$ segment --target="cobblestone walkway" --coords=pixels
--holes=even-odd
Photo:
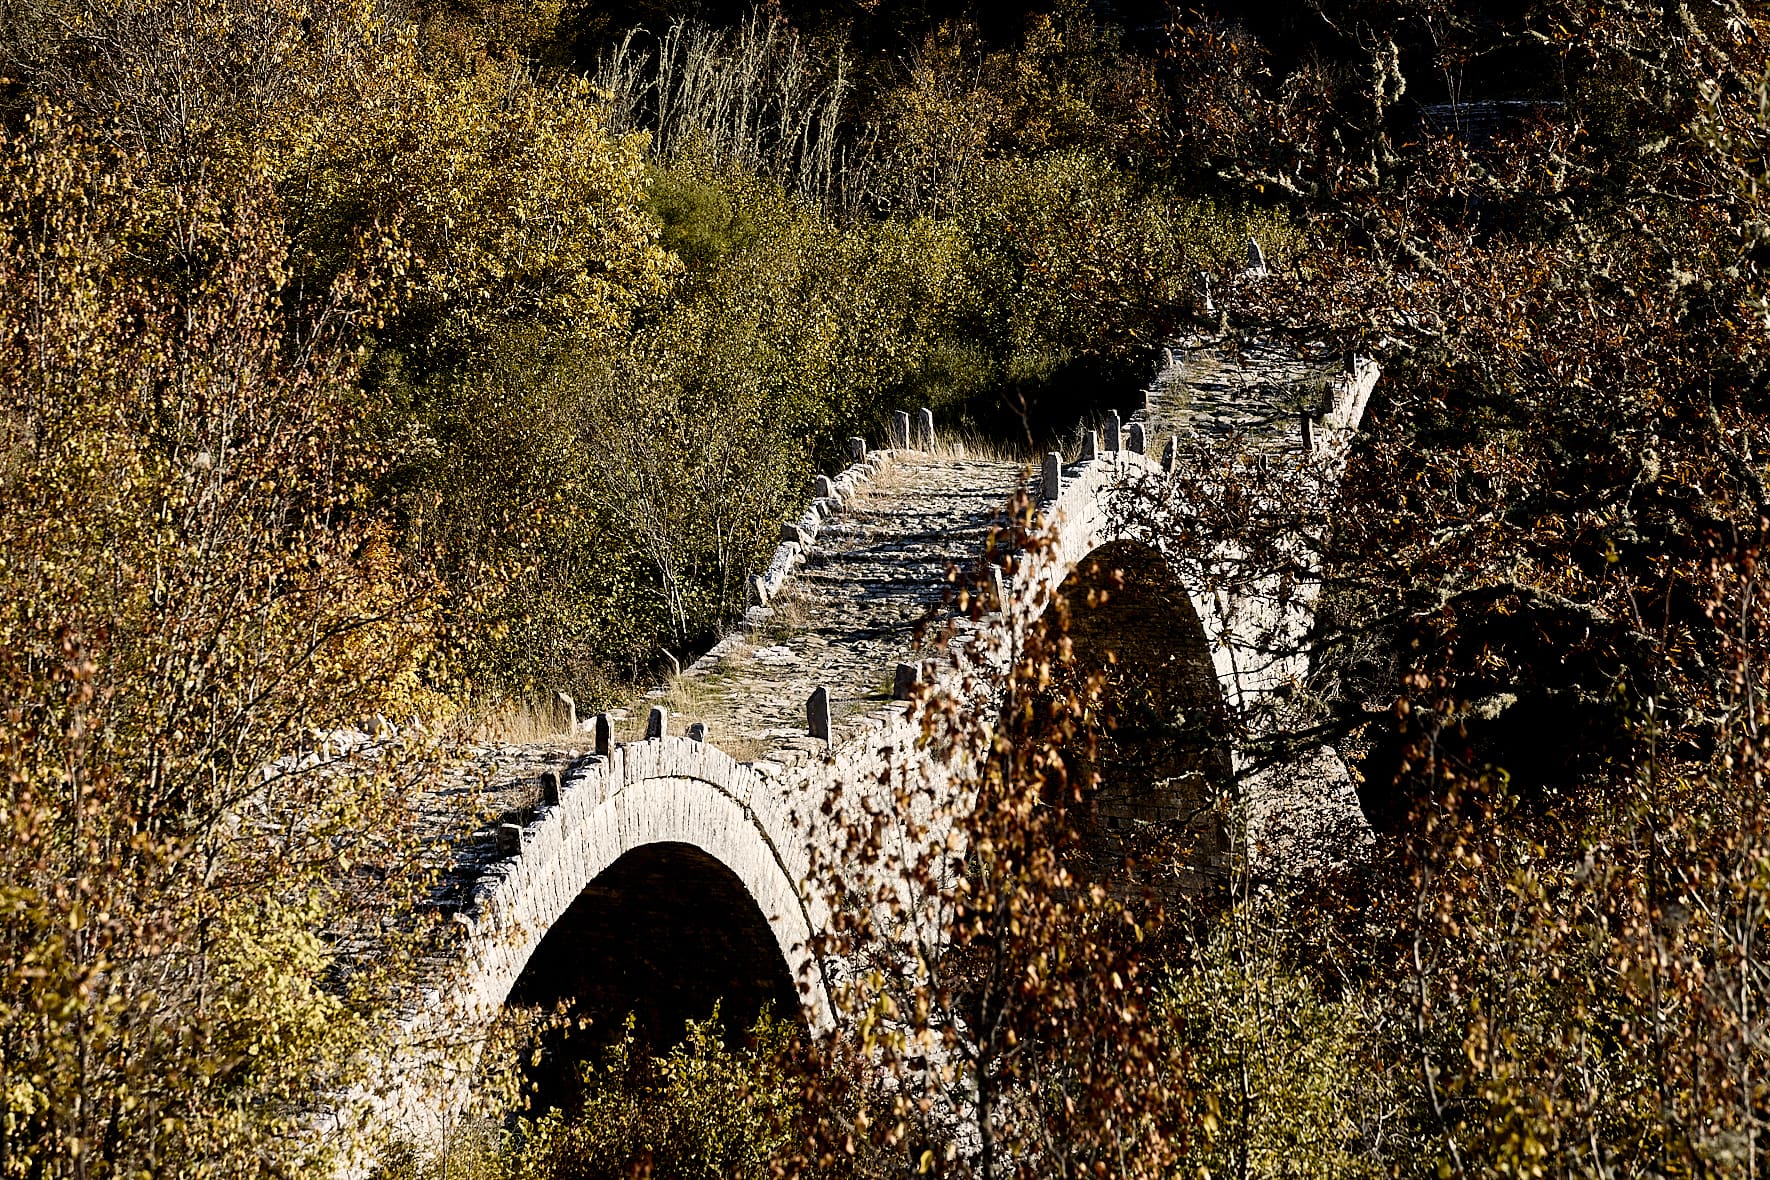
[[[752,610],[743,629],[729,637],[674,683],[664,699],[683,724],[705,721],[710,740],[741,760],[764,760],[789,767],[820,749],[807,735],[807,698],[821,685],[829,694],[834,740],[855,715],[890,708],[896,663],[909,659],[920,625],[941,616],[951,571],[968,565],[984,551],[990,530],[1023,478],[1022,463],[949,453],[895,452],[876,478],[861,486],[823,528],[801,567],[768,606]]]
[[[707,654],[632,707],[612,713],[614,741],[642,739],[651,704],[669,710],[668,732],[679,736],[697,722],[706,726],[706,740],[768,774],[778,774],[822,753],[822,743],[808,735],[807,700],[820,685],[829,695],[833,739],[839,744],[866,716],[892,710],[893,673],[898,663],[915,660],[919,629],[948,618],[949,570],[967,568],[984,553],[990,530],[1024,480],[1037,478],[1030,462],[967,453],[961,445],[941,444],[930,450],[873,451],[846,493],[826,503],[827,516],[806,515],[815,530],[766,606],[756,608]],[[1303,409],[1318,409],[1324,386],[1343,366],[1323,349],[1300,351],[1288,344],[1254,342],[1233,350],[1195,339],[1174,350],[1147,392],[1127,394],[1126,420],[1142,422],[1151,455],[1173,434],[1236,438],[1246,453],[1300,448]],[[539,801],[541,772],[566,769],[591,749],[591,736],[580,731],[526,744],[476,745],[446,795],[477,794],[478,825],[452,811],[463,830],[452,872],[439,897],[444,903],[462,897],[482,868],[499,857],[492,830],[501,819],[523,823]]]

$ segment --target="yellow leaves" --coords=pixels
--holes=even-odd
[[[18,1007],[0,1008],[0,1034],[44,1080],[32,1094],[8,1093],[9,1140],[50,1159],[73,1148],[27,1110],[40,1090],[67,1110],[74,1051],[111,1080],[82,1095],[115,1124],[115,1166],[123,1171],[159,1132],[130,1096],[145,1087],[191,1149],[160,1141],[161,1169],[194,1175],[227,1165],[240,1139],[278,1122],[314,1071],[362,1031],[341,1015],[342,993],[321,987],[329,961],[314,882],[398,846],[400,829],[382,823],[377,844],[331,842],[343,815],[378,819],[375,783],[263,774],[295,734],[424,696],[417,666],[433,640],[430,586],[365,514],[359,493],[377,474],[348,441],[356,410],[349,345],[321,324],[285,320],[288,242],[260,189],[186,188],[138,199],[153,177],[130,166],[105,181],[115,200],[94,201],[97,174],[119,170],[46,115],[34,140],[7,146],[0,202],[9,226],[36,225],[43,236],[0,234],[0,421],[29,421],[34,436],[10,464],[0,531],[5,684],[23,708],[0,719],[10,834],[0,873],[7,881],[4,964],[36,975],[5,998],[32,997],[41,1036],[24,1049]],[[172,284],[143,261],[171,220],[184,216],[203,257]]]

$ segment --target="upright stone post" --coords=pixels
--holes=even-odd
[[[606,758],[610,756],[612,747],[612,722],[610,716],[606,713],[599,713],[594,720],[594,754]]]
[[[1262,275],[1267,274],[1267,266],[1261,248],[1256,240],[1250,236],[1248,240],[1247,258],[1248,262],[1248,269]]]
[[[553,713],[552,722],[556,731],[570,733],[577,731],[577,718],[574,698],[563,691],[556,691],[553,700]]]
[[[1315,442],[1312,417],[1306,409],[1300,413],[1301,427],[1302,450],[1306,455],[1315,453]]]
[[[649,710],[645,735],[646,740],[660,740],[667,735],[668,721],[668,711],[664,706],[654,705]]]
[[[1197,276],[1202,294],[1204,312],[1212,312],[1216,310],[1213,297],[1211,276],[1207,271],[1199,270]]]
[[[1081,461],[1085,463],[1094,461],[1099,457],[1100,447],[1100,438],[1099,431],[1091,429],[1084,433],[1082,442]]]
[[[755,604],[759,606],[766,606],[770,600],[764,578],[757,573],[750,576],[750,595]]]
[[[863,437],[856,436],[849,439],[849,453],[852,462],[859,463],[865,461],[867,451],[866,442]]]
[[[1003,567],[992,563],[990,567],[995,610],[1006,612],[1008,608],[1008,592]]]
[[[688,740],[699,743],[705,743],[707,736],[707,725],[703,722],[695,722],[686,729]]]
[[[561,793],[561,777],[558,770],[550,768],[543,771],[540,777],[542,798],[544,803],[551,808],[559,805]]]
[[[1135,453],[1142,454],[1146,453],[1146,432],[1144,424],[1140,422],[1132,422],[1128,430],[1128,449]]]
[[[1174,471],[1177,461],[1177,437],[1172,435],[1165,441],[1162,457],[1162,467],[1165,472],[1170,474]]]
[[[897,700],[910,700],[920,676],[916,665],[905,663],[898,663],[895,670],[893,685],[893,698]]]
[[[1108,410],[1105,432],[1105,450],[1112,452],[1117,452],[1123,450],[1123,430],[1121,416],[1116,409]]]
[[[923,450],[933,451],[935,439],[933,414],[930,409],[924,407],[919,411],[918,422],[918,443]]]
[[[1061,491],[1062,467],[1062,454],[1054,451],[1046,454],[1043,461],[1039,498],[1041,503],[1050,503],[1057,499]]]
[[[809,736],[829,741],[831,736],[831,710],[827,688],[821,685],[812,692],[807,702],[807,721]]]
[[[825,475],[818,475],[814,484],[814,498],[827,499],[834,498],[837,494],[833,481]]]
[[[514,823],[500,823],[496,829],[497,849],[501,856],[519,856],[522,849],[522,828]]]
[[[911,446],[910,423],[910,415],[904,411],[896,411],[893,417],[893,434],[892,438],[893,446],[900,449],[907,449]]]

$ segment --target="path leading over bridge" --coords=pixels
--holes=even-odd
[[[549,784],[535,813],[460,846],[455,951],[404,1023],[409,1042],[373,1103],[411,1135],[431,1140],[463,1094],[463,1065],[506,1000],[594,995],[615,1006],[643,996],[669,1018],[691,1013],[712,982],[745,1002],[795,1005],[815,1030],[841,1021],[828,970],[810,951],[846,884],[826,866],[841,855],[830,839],[843,814],[897,774],[944,775],[916,740],[921,727],[902,700],[905,672],[938,687],[1001,662],[1004,642],[1033,622],[1088,555],[1141,546],[1158,556],[1163,597],[1128,624],[1176,637],[1151,666],[1178,666],[1188,709],[1207,697],[1242,718],[1242,734],[1286,725],[1291,689],[1305,676],[1313,591],[1302,549],[1286,574],[1236,583],[1212,572],[1236,554],[1233,538],[1204,553],[1174,553],[1123,513],[1123,499],[1166,487],[1176,451],[1220,448],[1239,465],[1294,464],[1318,500],[1329,498],[1377,375],[1374,364],[1303,356],[1289,346],[1258,345],[1233,355],[1207,346],[1172,354],[1135,414],[1084,436],[1072,457],[1048,456],[1041,471],[934,439],[931,421],[900,422],[894,448],[857,451],[856,463],[820,485],[818,501],[789,525],[743,625],[658,693],[649,716],[604,725],[590,753]],[[1240,777],[1251,813],[1307,812],[1313,820],[1361,823],[1344,769],[1327,749]],[[982,619],[958,616],[950,604],[954,572],[974,569],[1018,492],[1035,498],[1054,542],[1039,558],[1015,561]],[[1170,767],[1163,790],[1200,789],[1190,769]],[[1238,746],[1224,755],[1247,773],[1247,756]]]

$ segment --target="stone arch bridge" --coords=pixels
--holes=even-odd
[[[527,816],[461,848],[455,950],[401,1025],[405,1043],[374,1103],[410,1137],[434,1140],[463,1094],[463,1066],[506,1001],[595,996],[612,1012],[637,1002],[677,1029],[711,990],[728,998],[727,1016],[773,1001],[822,1031],[841,1020],[826,969],[810,950],[842,885],[817,868],[832,824],[828,801],[926,758],[907,698],[918,681],[939,687],[987,664],[1063,590],[1110,567],[1135,573],[1096,628],[1101,646],[1151,646],[1178,705],[1195,716],[1233,710],[1242,736],[1292,724],[1291,690],[1306,677],[1314,589],[1306,544],[1250,580],[1221,577],[1239,542],[1219,537],[1209,553],[1180,553],[1124,508],[1125,498],[1164,488],[1188,456],[1220,454],[1228,467],[1284,468],[1319,506],[1329,500],[1378,373],[1373,362],[1310,356],[1289,345],[1252,345],[1234,355],[1206,346],[1174,351],[1132,415],[1080,434],[1071,456],[1048,454],[1040,471],[936,439],[932,417],[899,418],[890,450],[854,443],[852,466],[818,482],[818,498],[784,533],[741,626],[658,693],[646,718],[586,720],[596,750],[543,778],[543,801]],[[1236,769],[1252,825],[1276,817],[1361,828],[1356,798],[1339,759],[1325,747],[1262,769],[1219,729],[1204,761]],[[1011,499],[1032,497],[1049,542],[1017,560],[978,565]],[[1108,823],[1173,814],[1159,789],[1103,803]],[[953,570],[979,570],[969,588],[990,610],[953,610]],[[1158,766],[1146,780],[1184,784],[1201,764]],[[935,623],[946,639],[920,643]]]

